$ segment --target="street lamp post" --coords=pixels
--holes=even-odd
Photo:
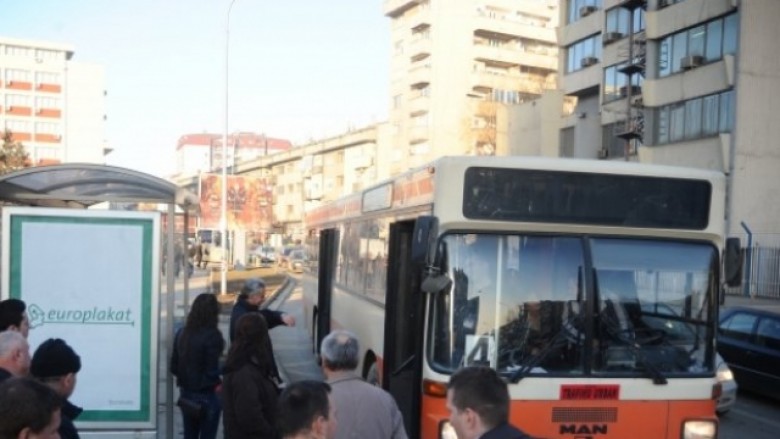
[[[224,124],[222,146],[222,175],[221,208],[221,245],[222,249],[221,262],[221,281],[220,294],[223,295],[227,292],[227,206],[227,187],[228,183],[227,172],[228,161],[227,157],[228,151],[228,134],[229,104],[229,33],[230,13],[236,0],[231,0],[226,14],[225,27],[224,91]]]

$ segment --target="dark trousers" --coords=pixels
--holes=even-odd
[[[204,417],[200,419],[193,419],[183,415],[184,439],[216,439],[222,410],[221,402],[215,392],[194,392],[181,389],[181,395],[206,405],[207,409]]]

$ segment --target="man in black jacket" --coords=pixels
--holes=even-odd
[[[459,370],[451,376],[448,386],[446,405],[450,413],[449,420],[459,439],[531,439],[524,432],[509,424],[508,419],[510,399],[507,385],[494,369],[486,367],[466,367]]]
[[[71,403],[68,399],[75,389],[78,373],[81,367],[80,358],[68,344],[61,339],[50,338],[42,343],[33,354],[30,371],[33,376],[51,388],[62,398],[61,421],[58,432],[62,439],[78,439],[79,435],[74,425],[74,420],[82,413],[83,409]]]
[[[259,312],[265,319],[269,330],[281,325],[291,326],[295,326],[295,318],[288,314],[282,312],[259,307],[265,302],[266,292],[266,283],[260,278],[251,278],[246,280],[242,288],[235,304],[232,310],[229,326],[229,338],[232,343],[235,333],[235,328],[238,321],[244,314],[251,312]],[[273,373],[275,378],[280,379],[276,366],[276,362],[274,361]],[[273,351],[268,354],[273,356]]]

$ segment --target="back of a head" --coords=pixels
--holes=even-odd
[[[60,339],[50,338],[42,343],[36,350],[31,361],[30,371],[33,376],[40,379],[54,378],[64,376],[70,373],[78,373],[81,368],[81,363],[80,358],[75,352],[64,340]]]
[[[293,383],[287,386],[281,394],[278,401],[278,414],[277,424],[280,434],[285,438],[309,432],[316,420],[321,416],[328,420],[330,408],[328,396],[331,389],[327,383],[321,381],[305,380]]]
[[[216,328],[218,324],[219,310],[219,303],[214,295],[209,293],[203,293],[198,295],[195,299],[187,317],[186,326],[187,329],[207,328]]]
[[[334,371],[343,370],[354,370],[358,367],[359,346],[357,338],[353,333],[345,330],[334,330],[324,338],[321,344],[320,354],[324,364],[327,368]]]
[[[236,370],[241,367],[254,356],[255,356],[259,366],[263,369],[271,370],[273,358],[268,358],[267,352],[270,352],[270,338],[267,323],[265,319],[261,314],[254,312],[249,312],[240,317],[236,324],[235,337],[232,342],[225,364],[227,370]]]
[[[30,378],[11,378],[0,384],[0,439],[17,439],[22,429],[29,428],[33,433],[40,434],[51,422],[53,413],[61,408],[62,400],[50,387]]]
[[[495,370],[488,367],[475,366],[462,368],[454,373],[449,380],[448,389],[452,394],[453,405],[459,410],[472,409],[477,413],[486,427],[492,428],[508,421],[510,399],[507,384],[498,374]]]
[[[21,324],[23,319],[23,315],[26,310],[26,305],[24,301],[14,298],[10,298],[5,300],[0,301],[0,331],[5,331],[11,326],[19,327]]]

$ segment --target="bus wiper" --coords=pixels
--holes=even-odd
[[[654,363],[645,358],[640,349],[638,345],[632,345],[632,349],[636,356],[638,364],[643,367],[643,369],[646,373],[652,380],[654,385],[665,385],[669,383],[667,379]]]
[[[572,323],[565,323],[547,345],[535,356],[510,375],[509,380],[512,383],[516,383],[523,379],[526,375],[530,371],[544,360],[550,355],[557,352],[562,347],[566,346],[567,338],[567,331],[571,328],[567,327]]]

